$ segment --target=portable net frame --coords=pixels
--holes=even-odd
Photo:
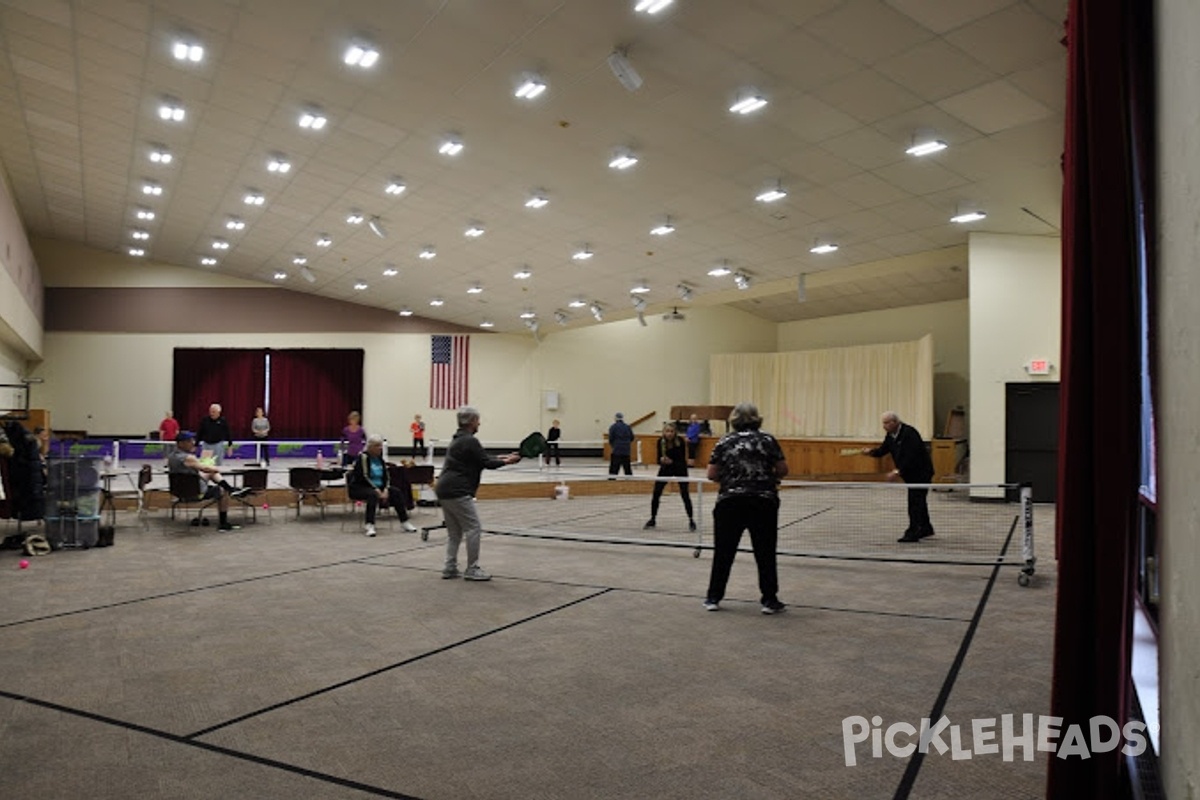
[[[909,484],[881,482],[826,482],[784,481],[779,485],[778,554],[784,556],[847,560],[894,561],[938,564],[1018,566],[1020,584],[1028,585],[1035,567],[1031,487],[1017,484]],[[717,498],[717,484],[693,477],[611,476],[597,472],[506,470],[508,482],[485,485],[478,507],[484,533],[514,537],[691,549],[695,556],[712,548],[712,510]],[[907,526],[908,491],[915,488],[928,490],[927,501],[935,535],[915,543],[896,542]],[[644,527],[651,514],[651,496],[656,482],[666,483],[653,529]],[[680,484],[687,484],[697,530],[691,532],[680,496]],[[749,535],[744,535],[739,549],[750,552]]]

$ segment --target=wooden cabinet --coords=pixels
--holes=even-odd
[[[958,466],[966,455],[967,451],[967,439],[939,438],[931,441],[931,453],[934,469],[934,482],[942,483],[957,482]]]

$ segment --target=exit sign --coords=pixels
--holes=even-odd
[[[1029,375],[1050,375],[1052,364],[1046,359],[1031,359],[1026,365],[1026,370]]]

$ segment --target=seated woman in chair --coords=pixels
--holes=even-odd
[[[405,531],[414,532],[418,529],[409,522],[403,493],[389,482],[389,472],[383,457],[383,438],[378,435],[370,435],[367,440],[366,448],[354,461],[347,479],[347,490],[350,498],[365,502],[365,535],[370,538],[376,535],[375,523],[376,511],[379,506],[390,506],[396,510]]]
[[[215,466],[203,464],[195,454],[196,434],[189,431],[183,431],[176,435],[176,450],[168,457],[168,469],[170,473],[196,475],[202,480],[201,486],[208,482],[204,498],[217,500],[219,515],[218,531],[231,531],[239,528],[228,521],[229,496],[241,497],[249,493],[249,489],[237,489],[224,480]]]

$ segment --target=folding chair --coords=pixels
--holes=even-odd
[[[242,474],[242,485],[244,489],[248,489],[249,493],[241,497],[233,498],[243,506],[243,513],[249,508],[252,521],[257,522],[258,497],[267,498],[267,493],[269,472],[267,468],[259,467],[243,469]],[[269,501],[262,504],[263,509],[268,512],[268,521],[271,522],[271,510]]]
[[[144,464],[138,471],[135,487],[128,489],[114,489],[107,492],[106,504],[111,508],[116,508],[113,504],[116,499],[131,498],[136,499],[136,509],[144,530],[148,528],[148,522],[146,517],[145,498],[146,487],[153,481],[153,470],[150,464]]]
[[[171,507],[170,519],[175,520],[177,508],[182,507],[186,510],[196,507],[196,516],[191,520],[191,525],[196,526],[209,524],[207,519],[203,515],[204,510],[217,502],[217,498],[206,497],[207,484],[197,475],[182,473],[168,473],[169,491],[173,499]]]
[[[289,471],[289,486],[296,492],[296,501],[297,517],[299,517],[302,505],[306,499],[314,499],[320,510],[322,519],[324,519],[326,505],[322,496],[324,487],[321,481],[321,471],[312,467],[291,467]]]

